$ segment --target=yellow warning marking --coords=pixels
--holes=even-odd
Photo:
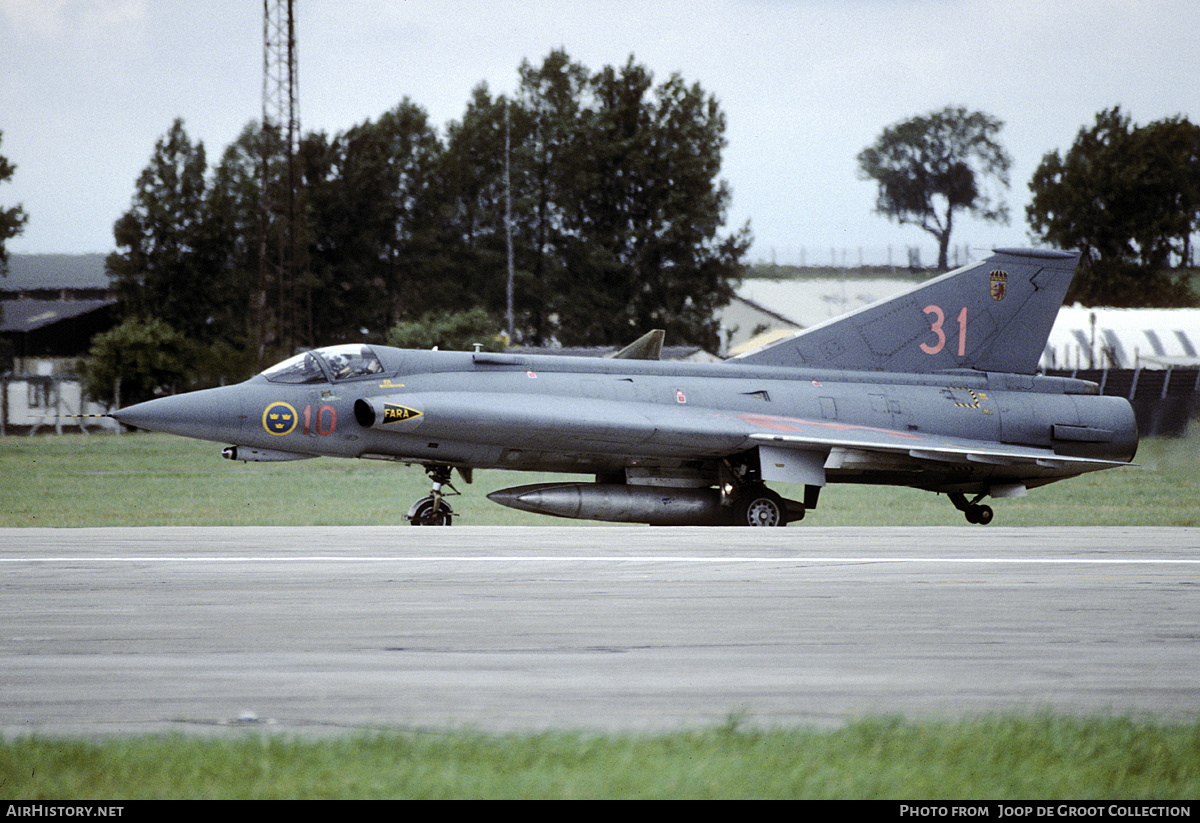
[[[400,422],[414,418],[422,415],[423,412],[396,404],[389,403],[385,403],[382,423],[386,424]]]
[[[981,408],[980,403],[981,400],[987,399],[987,395],[983,392],[977,392],[972,389],[964,387],[948,387],[950,392],[961,391],[967,392],[972,398],[973,402],[958,402],[954,401],[954,406],[962,408],[972,408],[980,411],[984,414],[993,414],[993,410]],[[953,393],[950,396],[953,402]]]

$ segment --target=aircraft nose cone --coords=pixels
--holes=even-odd
[[[171,396],[144,402],[114,412],[110,415],[126,426],[200,439],[220,441],[235,439],[241,427],[241,403],[232,386]]]

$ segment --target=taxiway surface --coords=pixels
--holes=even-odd
[[[1192,718],[1200,712],[1200,529],[818,528],[795,526],[786,529],[500,528],[294,528],[0,529],[0,734],[132,734],[172,730],[209,734],[247,727],[287,734],[399,728],[659,730],[720,724],[732,715],[753,723],[831,725],[871,713],[950,716],[1011,709]]]

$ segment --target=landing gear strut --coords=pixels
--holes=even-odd
[[[444,497],[460,494],[450,482],[451,467],[443,465],[426,466],[426,471],[432,483],[431,494],[415,502],[406,516],[412,526],[451,526],[453,517],[453,510]],[[443,490],[449,488],[449,493]]]
[[[972,500],[968,502],[965,496],[961,493],[950,493],[948,496],[957,509],[963,512],[966,519],[969,523],[985,525],[991,522],[994,514],[992,508],[987,505],[978,504],[987,494],[981,493]]]

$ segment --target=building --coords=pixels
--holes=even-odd
[[[83,400],[78,364],[86,355],[93,335],[110,329],[116,322],[116,301],[111,292],[102,254],[86,255],[10,255],[8,276],[0,281],[0,434],[35,432],[46,426],[60,432],[65,428],[116,428],[112,420],[79,418],[72,415],[104,413],[104,407]]]

